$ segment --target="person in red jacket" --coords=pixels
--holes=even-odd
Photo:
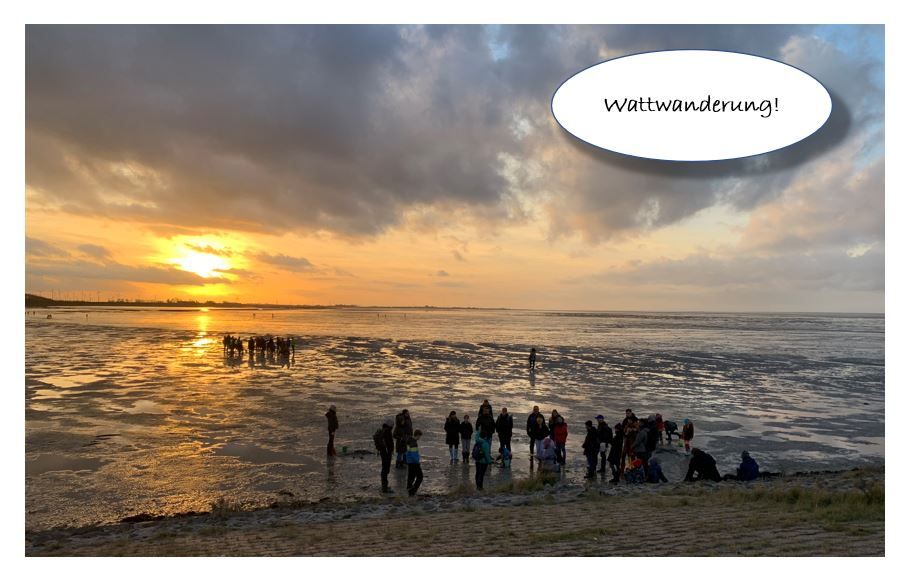
[[[694,424],[688,419],[684,419],[684,423],[680,438],[683,440],[686,454],[689,455],[690,453],[690,443],[694,436]]]
[[[568,427],[561,415],[554,426],[553,435],[553,441],[555,449],[556,462],[561,466],[564,466],[566,462],[566,444],[568,433]]]

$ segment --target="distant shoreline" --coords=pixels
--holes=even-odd
[[[651,314],[690,315],[717,314],[735,315],[742,314],[755,315],[858,316],[885,317],[885,312],[850,312],[816,311],[803,312],[787,311],[710,311],[612,310],[541,308],[490,307],[417,305],[407,306],[339,304],[329,305],[295,305],[255,303],[176,301],[172,302],[166,301],[123,300],[119,301],[86,301],[56,300],[26,293],[25,298],[25,309],[85,308],[122,310],[171,309],[178,311],[207,309],[226,310],[401,310],[428,311],[502,311],[525,312],[618,314],[623,315]]]

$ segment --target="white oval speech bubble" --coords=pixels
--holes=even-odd
[[[749,157],[783,148],[810,136],[826,123],[832,109],[832,101],[826,88],[812,76],[792,66],[766,58],[739,53],[707,50],[674,50],[628,55],[594,65],[569,78],[553,93],[552,110],[556,121],[572,135],[595,146],[630,156],[671,161],[711,161]]]

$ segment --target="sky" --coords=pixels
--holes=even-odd
[[[882,26],[698,25],[529,26],[26,26],[26,291],[71,298],[185,299],[303,304],[417,305],[609,310],[796,311],[884,312],[884,31]],[[592,64],[638,51],[701,48],[752,53],[794,65],[819,79],[834,97],[833,116],[819,133],[789,148],[743,160],[690,165],[638,160],[589,148],[568,135],[550,115],[551,95],[566,78]]]

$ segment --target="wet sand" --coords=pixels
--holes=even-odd
[[[883,556],[885,551],[883,468],[866,468],[839,472],[802,474],[743,483],[676,483],[657,485],[621,485],[607,488],[566,485],[521,494],[491,492],[377,500],[336,504],[281,505],[263,510],[236,513],[226,506],[209,514],[77,529],[56,529],[26,534],[26,556],[485,556],[525,555],[556,556]]]
[[[449,410],[474,417],[483,398],[514,413],[513,469],[493,471],[498,483],[528,477],[526,418],[533,405],[561,411],[569,425],[569,483],[582,485],[584,421],[600,413],[618,422],[628,406],[641,416],[659,412],[679,423],[688,416],[697,427],[694,445],[714,454],[722,471],[734,471],[744,448],[753,454],[763,470],[784,472],[849,468],[884,461],[884,394],[883,317],[845,315],[492,312],[471,311],[382,313],[364,309],[262,313],[214,310],[173,312],[107,309],[90,313],[55,311],[53,320],[33,316],[26,321],[26,529],[34,530],[115,523],[138,513],[165,515],[207,510],[221,496],[250,509],[287,499],[286,491],[305,501],[348,502],[371,499],[377,492],[379,467],[370,438],[379,425],[406,406],[426,436],[421,440],[427,493],[445,494],[473,480],[473,473],[449,465],[442,426]],[[296,361],[287,367],[262,357],[226,359],[220,342],[225,331],[240,334],[270,333],[297,337]],[[341,426],[337,446],[370,452],[327,462],[325,409],[336,403]],[[662,449],[663,470],[673,475],[686,468],[675,444]],[[526,357],[532,344],[538,346],[538,370],[530,375]]]

